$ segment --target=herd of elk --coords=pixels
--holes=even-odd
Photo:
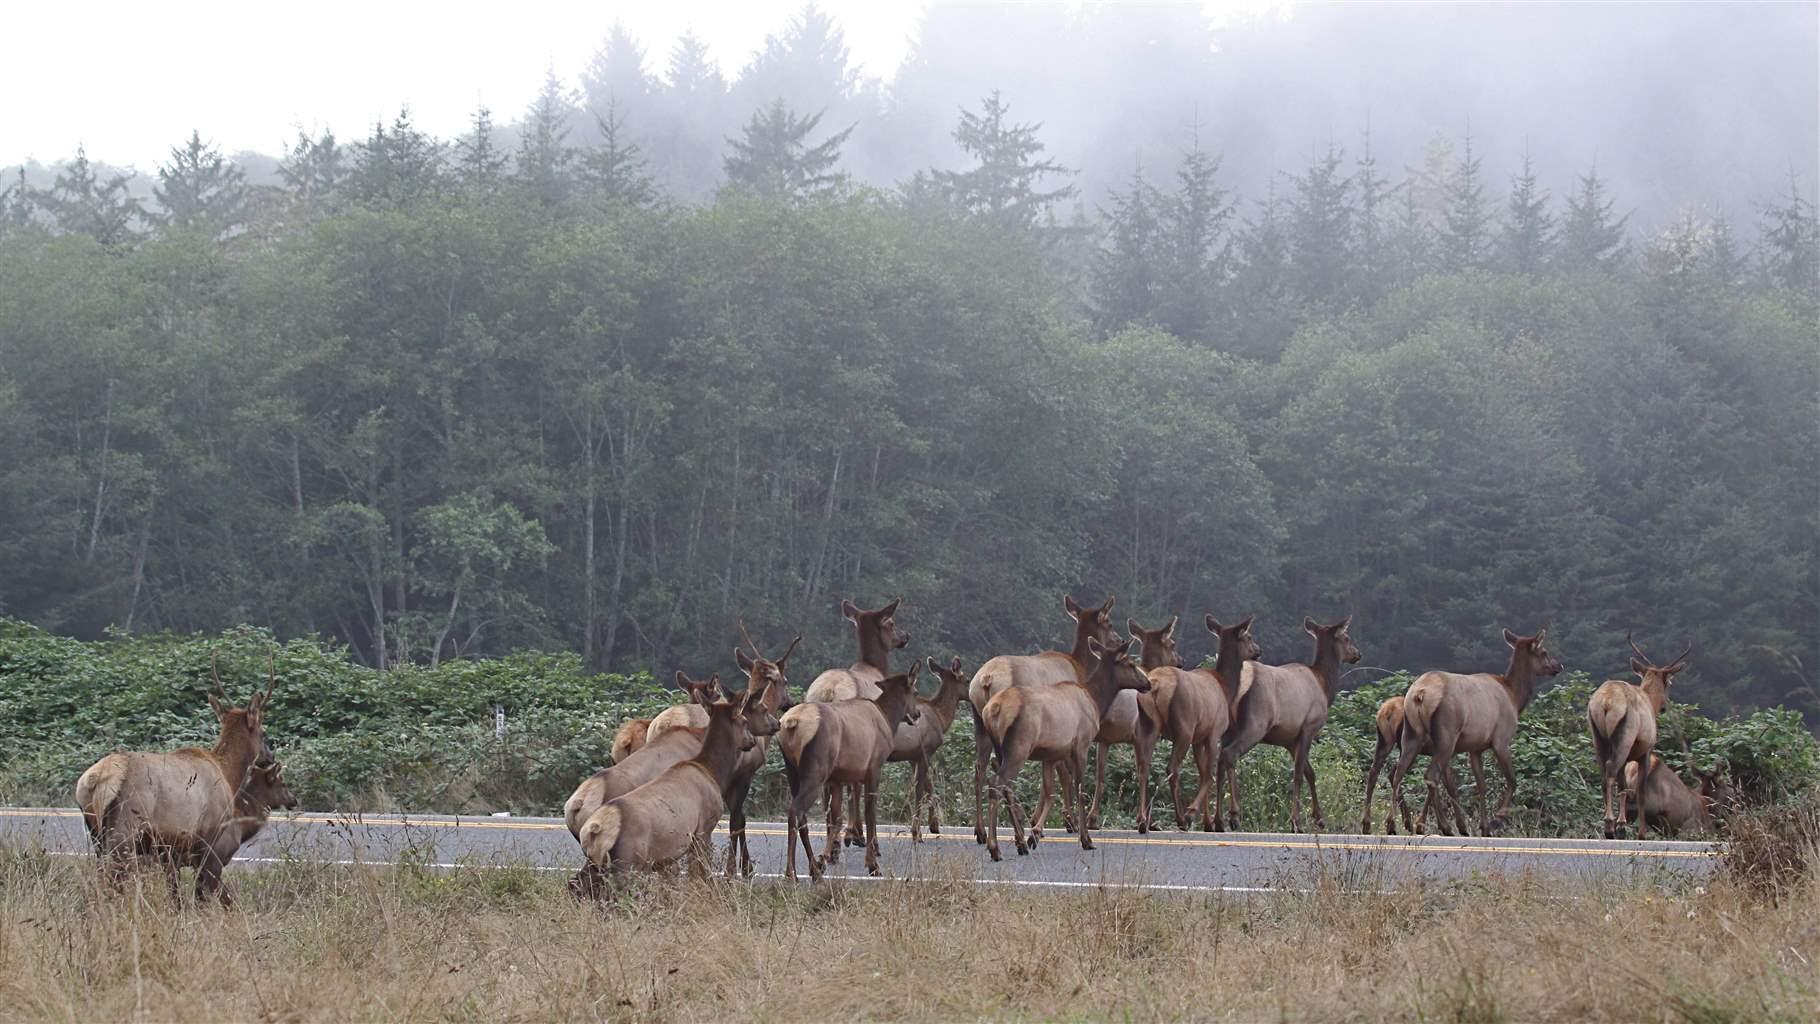
[[[1240,812],[1237,761],[1261,743],[1290,753],[1290,826],[1302,829],[1301,787],[1307,784],[1312,826],[1325,827],[1309,751],[1326,723],[1345,666],[1361,660],[1346,617],[1327,626],[1303,619],[1315,649],[1307,664],[1263,665],[1251,617],[1228,626],[1205,616],[1218,648],[1211,669],[1189,669],[1177,649],[1177,617],[1152,630],[1128,618],[1129,640],[1111,628],[1112,597],[1094,608],[1063,597],[1074,628],[1071,650],[993,657],[969,677],[959,660],[926,663],[939,682],[932,696],[918,694],[923,659],[893,675],[888,656],[910,642],[896,622],[897,600],[870,612],[843,601],[842,614],[858,634],[859,661],[815,677],[800,704],[790,699],[787,666],[800,635],[775,660],[764,657],[743,626],[734,659],[747,681],[739,692],[676,672],[686,702],[621,726],[613,740],[613,763],[582,781],[564,805],[565,822],[587,859],[570,886],[579,895],[597,895],[628,871],[661,869],[687,860],[693,874],[707,873],[711,834],[725,814],[730,827],[725,874],[751,876],[754,867],[746,840],[745,801],[775,735],[789,788],[785,876],[795,879],[799,843],[816,879],[847,844],[863,847],[867,872],[880,873],[877,806],[881,769],[892,760],[912,766],[911,839],[919,842],[925,802],[930,834],[940,834],[932,761],[966,696],[975,733],[974,834],[997,862],[1000,807],[1007,802],[1019,855],[1036,847],[1059,784],[1065,824],[1092,850],[1109,743],[1131,743],[1137,750],[1139,831],[1149,828],[1148,764],[1158,738],[1172,744],[1166,776],[1178,829],[1237,829]],[[111,753],[84,772],[76,786],[77,803],[105,875],[117,889],[135,864],[162,867],[176,898],[181,868],[195,870],[195,896],[231,903],[222,870],[276,810],[297,807],[263,727],[277,681],[275,659],[264,690],[234,707],[211,664],[218,738],[212,749]],[[1385,831],[1424,832],[1431,809],[1442,832],[1469,831],[1452,759],[1466,753],[1475,780],[1481,834],[1501,829],[1515,792],[1511,739],[1539,681],[1563,670],[1540,632],[1527,637],[1505,629],[1511,659],[1503,674],[1427,672],[1378,708],[1361,831],[1370,833],[1374,790],[1393,750]],[[1637,682],[1607,680],[1588,701],[1587,719],[1602,780],[1606,837],[1634,819],[1638,836],[1708,829],[1735,797],[1723,765],[1690,787],[1656,752],[1659,719],[1692,648],[1666,664],[1656,665],[1629,636]],[[1418,756],[1429,756],[1423,809],[1412,823],[1403,782]],[[1012,788],[1024,763],[1042,768],[1042,790],[1029,818]],[[1496,759],[1505,787],[1495,812],[1488,812],[1483,759],[1486,750]],[[825,797],[828,831],[819,856],[810,842],[810,812]],[[1199,780],[1185,801],[1180,771],[1192,751]],[[1090,804],[1084,790],[1089,750],[1098,745],[1098,771]]]

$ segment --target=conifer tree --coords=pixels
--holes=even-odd
[[[1491,219],[1485,200],[1480,158],[1474,152],[1472,139],[1469,134],[1465,139],[1463,156],[1455,165],[1445,187],[1439,250],[1444,269],[1453,272],[1479,268],[1485,263],[1489,246]]]
[[[739,139],[728,139],[734,151],[724,159],[724,167],[729,184],[754,190],[762,194],[798,200],[833,193],[845,182],[845,176],[834,170],[840,159],[841,148],[852,131],[851,126],[812,145],[808,141],[820,124],[822,113],[800,117],[791,112],[780,98],[751,116]]]
[[[158,169],[159,183],[154,189],[154,195],[162,210],[158,218],[165,226],[177,230],[201,230],[217,236],[227,233],[244,224],[249,214],[249,195],[241,170],[223,157],[217,149],[203,143],[198,132],[194,130],[186,145],[172,149],[170,161]]]
[[[1500,237],[1500,263],[1503,269],[1522,274],[1539,273],[1551,260],[1555,229],[1553,217],[1548,208],[1549,198],[1547,190],[1540,187],[1534,172],[1530,157],[1526,151],[1521,172],[1513,177],[1511,193],[1507,205],[1507,213]]]
[[[1563,268],[1575,271],[1613,268],[1623,261],[1627,248],[1625,232],[1629,214],[1613,219],[1615,200],[1605,195],[1605,182],[1599,177],[1596,166],[1578,179],[1578,188],[1567,199],[1567,214],[1561,225],[1558,250],[1559,263]]]
[[[1037,187],[1044,178],[1072,173],[1054,160],[1043,158],[1044,147],[1038,138],[1041,124],[1012,124],[1006,119],[1010,109],[996,90],[983,99],[981,112],[964,111],[952,136],[977,164],[969,170],[937,173],[937,177],[958,207],[1011,228],[1027,230],[1034,228],[1052,203],[1075,196],[1076,190],[1071,184],[1047,190]]]

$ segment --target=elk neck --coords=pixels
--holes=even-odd
[[[874,668],[883,675],[890,675],[888,664],[890,653],[879,633],[877,623],[862,620],[856,628],[859,651],[859,661]]]
[[[1095,703],[1099,719],[1103,721],[1107,716],[1120,691],[1116,685],[1115,668],[1110,653],[1107,658],[1099,660],[1086,678],[1085,688]]]
[[[1076,621],[1072,648],[1069,655],[1083,670],[1083,675],[1089,667],[1093,665],[1095,660],[1088,646],[1088,639],[1093,636],[1093,628],[1087,621]],[[1084,619],[1087,613],[1083,613]]]
[[[1524,710],[1534,696],[1535,676],[1531,660],[1524,651],[1513,650],[1510,663],[1505,674],[1494,677],[1502,684],[1519,714]]]
[[[906,708],[916,699],[914,687],[893,685],[889,686],[881,685],[880,694],[873,701],[878,710],[884,717],[888,729],[894,733],[903,719]]]
[[[1230,643],[1222,642],[1215,661],[1213,672],[1230,705],[1237,699],[1242,676],[1243,660],[1240,654],[1240,646],[1237,642]]]
[[[952,681],[944,676],[940,687],[935,695],[927,701],[925,713],[934,715],[944,735],[952,724],[957,714],[959,700],[968,685],[968,680],[964,676]]]
[[[210,753],[211,758],[220,766],[224,776],[238,793],[259,754],[257,746],[252,743],[245,727],[244,719],[236,719],[233,725],[223,729]]]
[[[717,714],[711,709],[709,715],[709,722],[699,751],[692,760],[703,765],[723,792],[727,787],[741,754],[738,748],[743,724],[744,711],[734,710],[725,714]]]
[[[1668,701],[1668,686],[1663,676],[1654,672],[1644,675],[1639,687],[1653,714],[1660,715],[1665,708]]]
[[[1342,671],[1342,664],[1339,654],[1339,646],[1331,636],[1323,640],[1317,640],[1315,656],[1309,666],[1322,687],[1327,703],[1331,705],[1336,695]]]

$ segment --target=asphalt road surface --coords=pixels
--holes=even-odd
[[[1061,888],[1112,885],[1168,890],[1245,892],[1335,884],[1348,889],[1393,890],[1432,880],[1468,880],[1483,875],[1532,876],[1540,880],[1649,882],[1704,876],[1712,869],[1714,845],[1692,842],[1308,835],[1101,830],[1092,834],[1097,849],[1085,852],[1068,832],[1050,832],[1029,856],[1017,856],[1008,826],[999,831],[1005,861],[993,865],[968,826],[944,828],[942,835],[912,844],[907,826],[880,824],[881,861],[885,877],[964,877],[987,883]],[[346,863],[386,864],[406,860],[442,867],[522,865],[571,872],[583,862],[579,848],[560,819],[531,818],[299,814],[275,819],[233,862],[240,870],[289,858]],[[0,807],[0,842],[39,845],[53,853],[86,856],[90,849],[77,810]],[[777,823],[750,823],[749,840],[760,878],[780,878],[784,865],[784,827]],[[829,874],[865,877],[861,851],[848,848]],[[725,825],[716,837],[717,853],[724,856]],[[822,845],[820,822],[811,830],[817,851]]]

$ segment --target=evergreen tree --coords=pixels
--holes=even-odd
[[[1387,241],[1387,253],[1390,266],[1390,282],[1393,287],[1404,287],[1435,269],[1436,238],[1421,203],[1421,192],[1417,181],[1412,178],[1404,181],[1396,190],[1394,212]]]
[[[1230,286],[1232,297],[1229,304],[1234,316],[1231,347],[1238,354],[1253,358],[1271,360],[1278,358],[1293,332],[1296,314],[1295,271],[1292,259],[1292,215],[1272,187],[1237,237],[1238,262]]]
[[[194,129],[190,138],[183,147],[171,149],[171,161],[158,169],[159,183],[154,189],[155,198],[163,209],[159,218],[164,225],[177,230],[202,230],[217,236],[228,233],[244,224],[249,214],[249,196],[242,171],[223,157],[216,148],[204,144]]]
[[[1567,199],[1567,214],[1561,226],[1558,250],[1559,262],[1563,268],[1573,271],[1613,268],[1623,261],[1627,246],[1625,235],[1629,214],[1613,219],[1612,212],[1616,200],[1605,197],[1605,185],[1595,167],[1579,178],[1577,191]]]
[[[1728,219],[1721,213],[1713,218],[1709,232],[1705,265],[1708,274],[1716,284],[1723,288],[1731,288],[1742,282],[1745,274],[1745,259],[1738,249],[1734,233]]]
[[[1293,178],[1294,194],[1289,202],[1288,247],[1297,289],[1304,298],[1321,304],[1343,300],[1347,288],[1354,241],[1352,178],[1342,171],[1343,151],[1330,144],[1326,152],[1300,176]]]
[[[1502,227],[1499,263],[1504,269],[1523,274],[1539,273],[1550,261],[1554,237],[1554,220],[1548,208],[1549,193],[1540,187],[1534,173],[1529,154],[1525,151],[1521,173],[1513,177],[1511,193],[1507,205],[1507,217]]]
[[[1816,218],[1815,206],[1801,194],[1798,181],[1791,175],[1788,196],[1779,204],[1762,206],[1761,211],[1763,223],[1761,248],[1764,274],[1771,283],[1799,295],[1813,297],[1820,289],[1820,219]]]
[[[1216,185],[1220,160],[1201,148],[1197,129],[1175,175],[1175,189],[1158,198],[1159,240],[1159,272],[1156,320],[1179,338],[1206,341],[1211,340],[1217,314],[1219,289],[1225,273],[1228,224],[1234,209],[1227,193]]]
[[[56,228],[67,233],[87,235],[109,248],[129,245],[139,237],[145,214],[139,203],[129,192],[130,175],[114,174],[102,180],[86,156],[85,149],[79,145],[75,158],[59,171],[50,190],[36,194],[38,203],[50,216]]]
[[[355,169],[347,176],[346,187],[354,201],[373,207],[396,209],[410,208],[439,195],[443,182],[440,143],[417,128],[407,108],[401,110],[389,127],[382,123],[376,123],[370,136],[356,148]]]
[[[709,55],[706,43],[691,31],[684,31],[672,48],[667,68],[666,83],[670,95],[685,100],[685,105],[706,99],[718,102],[726,92],[726,82],[717,65]]]
[[[1365,130],[1362,154],[1356,164],[1353,177],[1357,199],[1356,222],[1357,251],[1355,260],[1358,270],[1355,283],[1361,296],[1369,301],[1381,296],[1383,283],[1388,271],[1388,240],[1390,232],[1388,221],[1393,190],[1379,171],[1373,151],[1370,128],[1368,123]]]
[[[823,118],[821,113],[800,118],[790,111],[781,100],[775,100],[765,109],[754,113],[738,139],[728,139],[734,150],[723,162],[729,184],[754,190],[762,194],[798,200],[834,192],[845,182],[845,175],[833,170],[840,160],[841,148],[852,131],[852,125],[811,146],[808,140]]]
[[[1439,253],[1445,269],[1452,272],[1478,268],[1486,262],[1490,238],[1491,217],[1485,200],[1480,158],[1474,155],[1472,139],[1469,134],[1465,139],[1463,156],[1454,167],[1446,185],[1439,246]]]
[[[621,134],[621,142],[637,146],[650,161],[653,174],[662,180],[671,194],[693,199],[708,196],[719,183],[723,140],[731,126],[727,124],[727,84],[703,41],[692,33],[685,33],[671,49],[662,98],[662,114],[656,123],[641,125],[638,141],[629,134]],[[623,120],[627,113],[616,105],[611,120]]]
[[[841,29],[829,15],[811,2],[790,22],[782,34],[770,34],[741,77],[738,86],[741,95],[757,107],[780,99],[787,108],[834,111],[844,120],[860,113],[847,108],[858,92],[858,71],[850,66],[850,54]]]
[[[526,114],[513,176],[520,190],[546,209],[565,205],[574,195],[575,179],[573,168],[577,152],[568,143],[572,121],[577,112],[573,100],[553,73],[548,73],[542,89]],[[617,102],[609,97],[606,109],[613,110]]]
[[[455,175],[465,189],[474,195],[490,196],[498,191],[509,162],[506,156],[498,151],[493,139],[494,127],[490,110],[482,104],[472,116],[470,134],[456,142]]]
[[[315,140],[300,131],[295,142],[279,167],[279,175],[294,202],[303,207],[325,211],[347,175],[343,152],[332,132],[325,132]]]
[[[976,162],[976,167],[960,172],[937,172],[937,177],[958,207],[1011,228],[1030,230],[1053,202],[1073,197],[1077,191],[1071,184],[1043,191],[1036,186],[1045,177],[1072,173],[1053,160],[1040,158],[1044,148],[1037,136],[1042,125],[1007,123],[1008,106],[996,91],[984,98],[981,113],[964,110],[952,136]]]
[[[0,236],[25,229],[32,224],[33,212],[37,204],[35,193],[26,179],[24,165],[17,167],[15,182],[0,193]]]
[[[583,99],[588,109],[597,114],[612,106],[635,117],[646,118],[653,114],[651,101],[656,85],[645,68],[646,54],[623,23],[616,20],[607,37],[591,59],[581,78]]]
[[[596,124],[602,139],[600,147],[587,151],[583,158],[584,171],[594,197],[608,204],[646,205],[653,201],[655,194],[640,147],[630,139],[614,103],[610,100],[605,115],[596,114]]]
[[[1093,268],[1093,302],[1097,324],[1107,334],[1124,325],[1150,316],[1157,301],[1159,280],[1158,254],[1160,229],[1156,213],[1160,201],[1153,187],[1145,180],[1140,164],[1134,171],[1126,192],[1108,191],[1112,209],[1106,213],[1108,244],[1097,252]]]

